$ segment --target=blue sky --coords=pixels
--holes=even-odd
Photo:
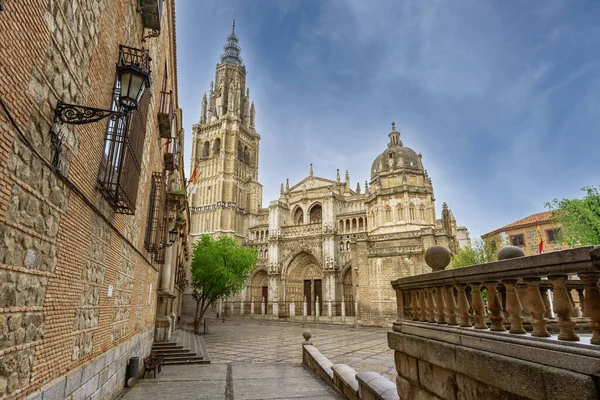
[[[600,2],[544,0],[537,1],[321,0],[177,0],[177,26],[179,100],[185,118],[187,171],[191,154],[191,126],[199,120],[202,94],[207,91],[236,11],[238,36],[247,70],[247,84],[256,105],[256,126],[261,138],[259,178],[264,187],[263,207],[279,196],[279,186],[288,177],[293,184],[307,176],[310,162],[314,164],[315,175],[335,180],[336,168],[350,171],[352,187],[369,179],[371,162],[386,148],[391,121],[395,121],[405,146],[423,154],[423,162],[433,181],[438,218],[444,201],[448,203],[460,225],[466,225],[472,238],[544,209],[544,203],[555,198],[580,197],[580,187],[600,183],[600,23]]]

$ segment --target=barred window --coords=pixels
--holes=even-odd
[[[160,245],[162,228],[162,220],[165,196],[165,186],[162,173],[158,172],[152,173],[150,193],[149,196],[148,214],[145,239],[144,244],[147,251],[154,253],[158,253],[160,249]]]
[[[511,236],[511,245],[516,246],[523,246],[525,245],[524,236],[523,234],[519,234],[521,235],[517,235]]]
[[[141,99],[139,108],[129,113],[125,116],[108,121],[105,139],[105,144],[98,176],[98,188],[105,199],[116,213],[134,214],[137,197],[139,183],[148,109],[149,95],[145,94]],[[120,93],[118,79],[113,94],[112,110],[125,111],[119,107],[118,101]]]

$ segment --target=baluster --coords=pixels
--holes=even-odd
[[[546,311],[540,290],[541,278],[525,278],[524,280],[527,284],[527,305],[531,313],[531,323],[533,327],[532,336],[539,337],[549,337],[550,335],[546,328],[547,320],[543,317]]]
[[[517,289],[517,293],[521,302],[522,308],[522,312],[523,320],[531,325],[531,314],[528,303],[528,298],[527,283],[518,283],[516,287]]]
[[[435,287],[436,309],[436,322],[439,324],[447,324],[447,322],[445,316],[445,308],[446,308],[444,300],[443,288],[441,287],[437,287],[436,289]]]
[[[472,289],[471,291],[472,297],[472,307],[474,311],[475,317],[475,329],[488,329],[488,328],[485,322],[484,304],[483,299],[481,292],[482,283],[471,283],[470,285]]]
[[[405,289],[402,293],[403,297],[404,315],[404,319],[407,320],[411,320],[412,318],[412,309],[410,301],[411,301],[410,291]]]
[[[435,305],[433,295],[433,289],[431,288],[427,288],[426,290],[427,304],[427,322],[434,323],[436,322],[435,317]]]
[[[578,294],[578,298],[580,310],[581,310],[581,314],[583,317],[587,317],[588,316],[585,309],[585,302],[584,289],[580,288],[577,288],[576,290]]]
[[[490,318],[491,322],[491,331],[504,331],[506,330],[502,322],[504,318],[501,313],[502,309],[500,301],[498,295],[497,289],[498,281],[488,281],[484,283],[488,291],[488,309],[491,314]]]
[[[418,321],[419,319],[419,312],[418,295],[418,291],[416,290],[411,290],[410,292],[411,298],[412,318],[413,321]]]
[[[447,322],[450,325],[458,325],[456,309],[457,309],[453,291],[453,286],[447,286],[443,288],[445,297],[445,301]]]
[[[425,289],[420,289],[418,293],[419,297],[419,305],[420,309],[419,316],[419,321],[422,322],[427,322],[427,307],[425,293]]]
[[[571,320],[571,316],[573,312],[573,308],[566,289],[565,284],[568,276],[565,275],[561,276],[550,276],[549,279],[552,283],[553,297],[553,303],[554,311],[558,318],[559,333],[558,340],[579,341],[579,337],[575,333],[574,328],[577,323]]]
[[[552,314],[550,304],[550,299],[549,292],[550,286],[547,282],[543,280],[541,285],[540,286],[540,291],[542,298],[546,311],[544,315],[545,318],[550,319],[552,318]]]
[[[577,313],[575,302],[573,298],[573,288],[571,287],[566,286],[567,296],[568,294],[569,301],[571,305],[572,310],[571,317],[578,317],[578,311]],[[572,282],[572,279],[571,281],[567,280],[567,282]]]
[[[523,319],[522,316],[522,307],[516,287],[517,279],[512,279],[510,280],[503,280],[502,282],[506,289],[506,308],[509,314],[510,328],[509,332],[515,334],[525,334],[526,332],[522,324]]]
[[[579,275],[584,284],[585,293],[584,302],[585,312],[590,318],[590,322],[588,324],[592,331],[591,343],[593,344],[600,345],[600,292],[598,286],[598,280],[600,276],[600,273],[583,273]]]
[[[506,292],[506,288],[501,282],[497,288],[501,306],[501,311],[505,321],[507,322],[510,321],[510,313],[506,306],[507,298]]]
[[[469,310],[470,307],[469,304],[465,289],[466,289],[466,284],[457,284],[456,286],[458,294],[457,298],[458,302],[458,308],[460,319],[460,327],[471,327],[473,326],[470,320],[471,316]]]

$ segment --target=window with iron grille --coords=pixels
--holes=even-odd
[[[110,119],[107,124],[104,149],[99,172],[97,186],[104,198],[117,213],[134,214],[140,177],[141,164],[146,127],[149,99],[147,92],[140,101],[139,108],[127,114],[114,120]],[[113,91],[112,111],[126,111],[119,104],[120,89],[118,78]]]
[[[523,246],[525,245],[524,236],[523,234],[519,234],[521,235],[517,235],[511,236],[511,244],[514,246]]]
[[[160,249],[161,223],[162,208],[164,208],[165,187],[163,179],[163,174],[159,172],[153,172],[151,180],[151,184],[146,231],[145,240],[144,242],[146,250],[153,253],[158,253]]]
[[[546,231],[547,235],[547,240],[550,244],[551,243],[557,242],[557,238],[559,234],[559,229],[557,228],[555,229],[548,230]]]

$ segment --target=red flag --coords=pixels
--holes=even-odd
[[[188,183],[193,182],[196,178],[198,171],[198,167],[200,163],[201,160],[198,160],[195,166],[191,176],[189,180],[188,179]]]
[[[543,253],[543,240],[538,220],[536,218],[536,228],[538,240],[538,253],[541,254]]]

